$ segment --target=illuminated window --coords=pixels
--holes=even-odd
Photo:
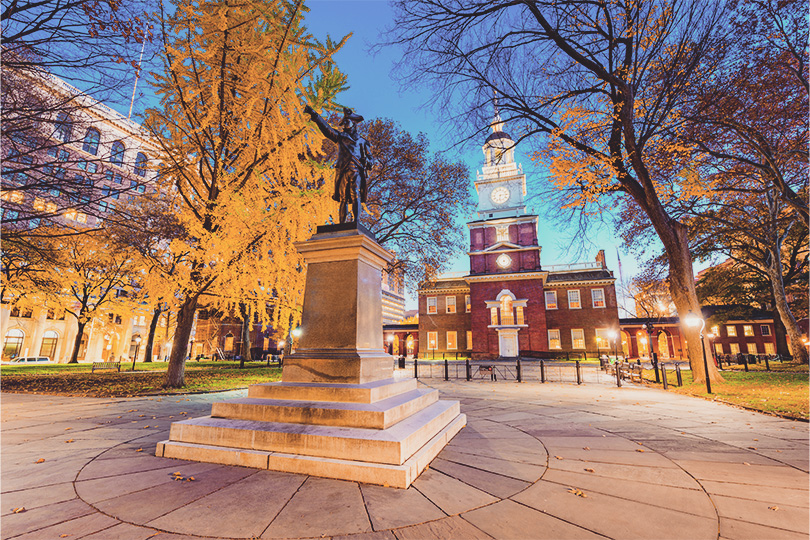
[[[433,350],[437,349],[437,332],[428,332],[428,348],[429,350]]]
[[[591,289],[592,303],[593,308],[606,308],[604,293],[604,289]]]
[[[719,355],[722,354],[724,354],[723,349],[723,345],[720,343],[715,343],[714,345],[715,349],[715,353]]]
[[[46,204],[45,209],[47,212],[51,213],[55,213],[57,210],[57,205],[51,202]]]
[[[470,295],[465,295],[465,311],[468,313],[472,312],[471,311],[471,300]]]
[[[83,213],[79,212],[76,216],[76,221],[80,223],[86,223],[87,221],[87,215]]]
[[[580,293],[578,289],[577,289],[567,291],[569,308],[570,309],[580,309],[581,307]]]
[[[0,199],[15,203],[20,203],[23,201],[24,197],[23,193],[19,191],[5,191],[0,197]]]
[[[548,331],[549,349],[561,349],[560,329],[550,329]]]
[[[754,336],[753,325],[745,325],[743,326],[744,336],[749,337],[750,337]]]
[[[519,325],[524,325],[524,316],[523,307],[519,306],[515,308],[516,314],[516,324]]]
[[[747,350],[749,354],[758,354],[757,345],[756,343],[748,343],[747,346]]]
[[[456,297],[454,296],[447,296],[445,297],[446,303],[446,313],[450,314],[451,313],[456,313]]]
[[[446,335],[447,343],[447,350],[457,350],[457,331],[447,331]]]
[[[556,291],[545,291],[545,301],[546,309],[558,309],[557,300],[557,295]]]
[[[234,348],[234,336],[230,332],[225,336],[224,341],[223,351],[232,351]]]
[[[597,348],[602,349],[610,349],[610,340],[608,334],[608,329],[598,328],[595,330],[596,336]]]
[[[112,145],[112,149],[110,157],[110,162],[115,165],[121,166],[123,164],[125,149],[124,144],[120,141],[115,141]]]
[[[64,217],[69,220],[74,221],[76,220],[76,211],[72,209],[65,212]]]
[[[33,206],[34,210],[42,211],[45,210],[46,202],[43,198],[36,197],[34,201]]]
[[[498,311],[496,307],[492,307],[490,311],[491,311],[491,322],[490,324],[494,326],[498,325]]]
[[[585,345],[584,330],[582,329],[571,329],[572,341],[572,347],[575,349],[585,349]]]
[[[736,337],[737,335],[736,326],[732,325],[727,325],[726,327],[727,331],[727,335],[730,337]]]
[[[86,152],[93,155],[97,155],[100,138],[100,132],[94,128],[89,128],[85,136],[82,149]]]
[[[720,335],[719,330],[719,326],[715,326],[717,325],[711,327],[711,333],[715,335],[715,336],[719,336]]]
[[[769,336],[771,335],[770,326],[768,325],[760,325],[761,335],[764,336]]]
[[[735,343],[731,343],[730,345],[729,343],[731,354],[735,355],[740,353],[740,348],[739,344]]]
[[[501,300],[501,325],[515,325],[514,321],[513,304],[512,298],[508,296],[504,296]]]
[[[775,353],[775,347],[773,343],[765,343],[764,346],[765,350],[765,354],[772,355],[776,354]]]
[[[437,312],[437,297],[427,297],[427,313],[430,314],[436,314]]]
[[[468,350],[472,350],[472,331],[467,330],[469,331],[466,331],[466,347]]]

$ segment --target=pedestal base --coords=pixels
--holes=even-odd
[[[190,419],[172,424],[169,440],[159,443],[156,452],[158,456],[307,474],[401,488],[407,488],[446,444],[466,423],[466,415],[460,414],[458,401],[438,400],[438,391],[418,388],[414,379],[390,379],[366,384],[273,383],[250,386],[248,397],[213,404],[212,416]]]

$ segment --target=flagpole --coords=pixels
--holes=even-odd
[[[142,47],[138,64],[133,90],[129,111],[128,116],[128,120],[131,119],[132,112],[133,108],[139,76],[141,68],[142,60],[144,52],[146,39],[142,40]]]

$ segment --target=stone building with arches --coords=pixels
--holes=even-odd
[[[619,331],[618,307],[613,273],[606,267],[604,251],[599,251],[594,262],[545,266],[541,264],[541,247],[538,242],[538,216],[528,213],[525,206],[526,178],[521,166],[514,160],[514,141],[503,129],[504,125],[497,112],[490,127],[492,131],[483,145],[484,164],[474,183],[478,197],[477,219],[467,224],[470,232],[470,272],[463,275],[446,275],[422,284],[418,292],[419,312],[419,342],[422,355],[451,354],[470,356],[474,359],[509,358],[540,352],[589,352],[610,350]]]

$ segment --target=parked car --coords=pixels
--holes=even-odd
[[[0,365],[9,365],[13,366],[28,365],[34,365],[49,364],[53,363],[49,357],[45,356],[30,356],[26,357],[18,357],[8,361],[4,361],[0,362]]]

